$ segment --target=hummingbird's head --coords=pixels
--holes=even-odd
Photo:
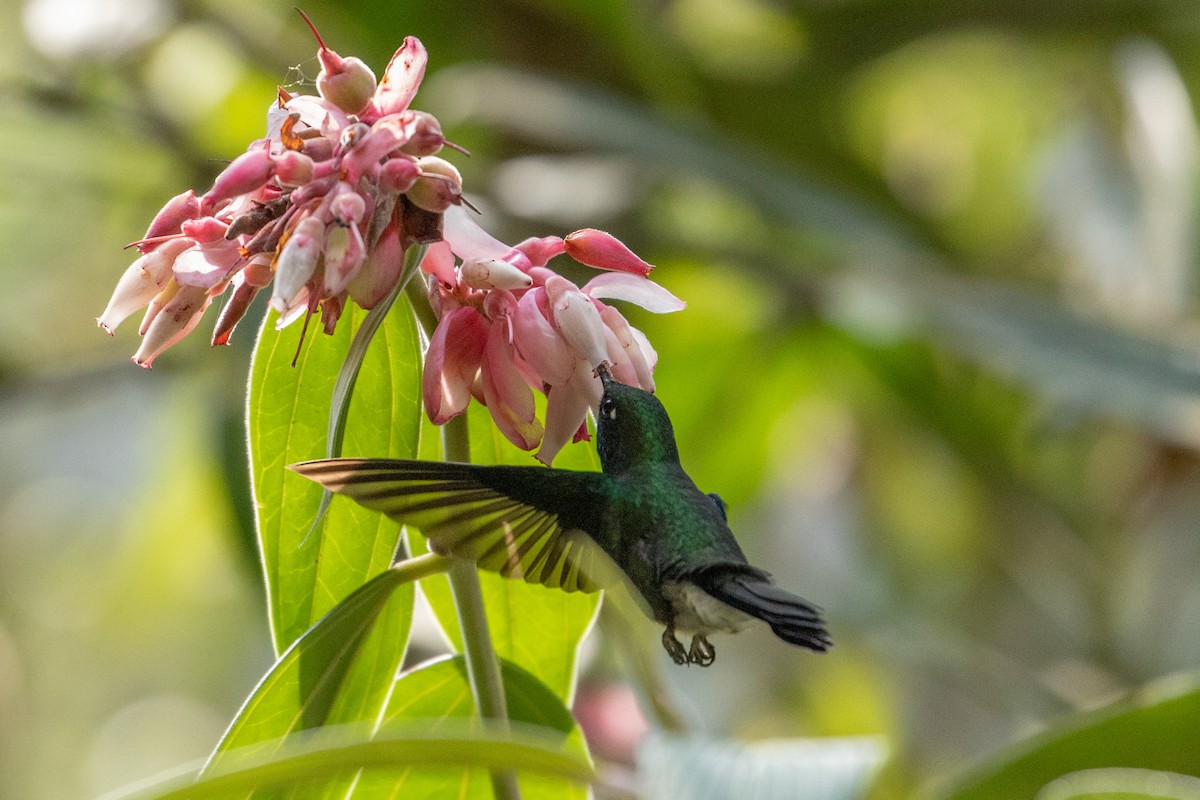
[[[679,458],[671,422],[663,405],[654,395],[640,388],[623,384],[612,377],[606,367],[597,370],[604,388],[597,418],[597,447],[604,472],[618,472],[639,463],[664,461],[677,462]]]

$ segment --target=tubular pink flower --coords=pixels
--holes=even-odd
[[[341,133],[350,123],[349,118],[345,112],[334,104],[322,98],[309,95],[296,95],[285,103],[284,108],[287,112],[300,114],[300,120],[304,125],[317,131],[324,137],[336,141]]]
[[[539,287],[524,293],[518,301],[516,309],[512,316],[514,341],[521,356],[541,378],[540,383],[556,386],[567,382],[574,368],[575,356],[543,312],[541,304],[548,304],[544,289]]]
[[[568,280],[559,276],[555,276],[547,280],[545,289],[550,301],[552,315],[559,332],[572,349],[594,369],[607,361],[607,348],[605,343],[604,326],[598,311],[590,298],[579,290]]]
[[[501,316],[491,324],[486,341],[481,376],[485,402],[496,425],[509,441],[522,449],[529,450],[535,447],[542,438],[543,428],[536,418],[536,412],[532,392],[514,364],[515,355],[510,338],[510,323],[507,316]]]
[[[142,240],[150,240],[180,232],[182,223],[186,220],[194,219],[200,215],[200,201],[190,189],[168,201],[156,215],[150,224]],[[146,253],[156,248],[157,244],[138,244],[139,252]]]
[[[122,275],[106,308],[96,322],[111,336],[120,323],[137,310],[145,306],[157,295],[172,276],[172,266],[177,256],[193,245],[192,240],[182,237],[167,241],[135,260]]]
[[[291,187],[296,187],[306,184],[316,176],[316,171],[314,160],[306,154],[298,151],[286,150],[274,158],[275,175],[282,186]]]
[[[151,367],[155,358],[180,340],[196,326],[209,303],[209,298],[206,288],[195,286],[181,286],[155,315],[145,331],[144,338],[132,361],[145,368]]]
[[[590,297],[622,300],[633,303],[654,313],[668,313],[682,310],[687,304],[660,285],[649,279],[626,273],[612,272],[595,276],[581,290]]]
[[[366,258],[366,249],[357,225],[343,226],[334,225],[327,232],[324,254],[325,260],[325,271],[324,294],[328,296],[339,295],[358,272]]]
[[[367,250],[366,258],[358,271],[345,287],[352,299],[363,308],[368,309],[374,308],[391,290],[399,279],[403,267],[404,255],[396,222],[389,223],[373,246]]]
[[[224,238],[229,225],[213,217],[203,217],[183,223],[183,233],[195,242],[194,246],[181,253],[175,260],[173,266],[175,279],[181,284],[202,287],[206,289],[213,287],[226,277],[230,271],[242,261],[242,256],[237,242]]]
[[[344,180],[352,184],[374,167],[390,153],[405,144],[412,135],[415,128],[413,112],[404,112],[380,118],[371,128],[367,135],[363,136],[343,158],[342,165]]]
[[[223,201],[257,190],[271,178],[275,170],[275,162],[271,155],[268,140],[262,140],[236,158],[217,176],[212,187],[201,199],[202,208],[209,212]]]
[[[646,277],[654,267],[642,260],[619,240],[606,232],[595,229],[581,229],[570,234],[564,239],[567,254],[580,263],[600,269],[627,272]]]
[[[611,336],[608,340],[610,353],[617,364],[626,363],[632,371],[632,375],[618,376],[614,368],[614,377],[623,382],[632,385],[639,385],[647,391],[653,392],[655,388],[652,372],[652,366],[634,335],[634,330],[616,308],[605,306],[599,313]],[[613,353],[613,345],[620,349],[620,353]]]
[[[394,54],[385,71],[384,76],[376,89],[369,109],[360,116],[369,117],[373,114],[376,118],[406,110],[417,92],[424,75],[428,58],[427,51],[419,39],[413,36],[407,36],[401,46]]]
[[[462,178],[458,170],[449,162],[436,156],[428,156],[418,159],[417,164],[420,171],[420,175],[406,194],[409,200],[418,207],[434,213],[442,213],[451,207],[459,204],[462,196]]]
[[[281,249],[276,265],[276,273],[270,306],[282,314],[298,305],[299,292],[313,275],[322,251],[325,234],[325,224],[313,216],[309,216],[297,223],[290,237]]]
[[[548,391],[545,430],[541,445],[534,458],[549,466],[562,448],[573,439],[589,410],[598,407],[602,393],[601,382],[582,359],[576,362],[571,374],[565,383],[554,386]]]
[[[381,164],[379,171],[379,187],[385,191],[401,193],[408,191],[419,177],[420,171],[415,159],[401,155],[390,157]]]
[[[489,332],[487,322],[474,308],[465,306],[453,309],[443,316],[434,332],[426,357],[422,380],[422,392],[427,415],[434,424],[442,424],[465,410],[472,395],[472,386],[480,369]]]

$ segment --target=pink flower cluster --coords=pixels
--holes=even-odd
[[[685,303],[646,277],[652,268],[608,233],[588,228],[564,237],[532,238],[510,248],[481,231],[460,207],[445,213],[445,240],[431,247],[421,267],[433,277],[429,297],[440,320],[429,347],[423,374],[423,397],[429,418],[438,425],[464,411],[472,396],[487,406],[496,425],[512,443],[526,450],[542,445],[535,457],[548,465],[567,441],[587,439],[586,415],[599,404],[603,388],[595,370],[606,363],[617,380],[652,391],[657,355],[644,335],[601,298],[629,301],[658,314],[682,309]],[[552,257],[564,253],[586,265],[607,270],[580,287],[544,266]],[[532,388],[547,393],[545,427],[536,417]]]
[[[98,323],[110,335],[132,313],[147,308],[139,330],[143,340],[132,360],[143,368],[194,329],[214,299],[229,292],[213,332],[213,345],[225,344],[259,291],[269,286],[278,328],[318,310],[326,333],[333,331],[348,300],[371,309],[397,287],[409,246],[431,244],[422,266],[430,278],[429,297],[440,320],[429,349],[424,375],[424,400],[430,419],[439,424],[464,411],[472,395],[487,406],[501,431],[518,446],[531,450],[541,442],[538,458],[548,463],[569,439],[586,437],[586,413],[600,401],[596,367],[608,362],[616,379],[651,390],[656,355],[643,335],[600,298],[628,300],[658,313],[683,308],[683,303],[646,277],[651,268],[611,235],[593,229],[506,246],[490,236],[467,213],[458,169],[436,155],[447,143],[436,117],[409,107],[424,76],[427,54],[419,39],[407,36],[379,81],[359,58],[343,58],[327,48],[319,37],[318,96],[281,92],[268,113],[267,137],[255,141],[220,173],[207,193],[184,192],[166,203],[137,245],[141,255],[124,273]],[[581,288],[546,268],[548,260],[562,253],[605,272]],[[545,429],[534,413],[533,389],[547,393]]]

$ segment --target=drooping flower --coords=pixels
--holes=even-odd
[[[423,400],[430,419],[439,425],[464,412],[473,398],[487,407],[498,428],[511,441],[548,465],[568,441],[588,438],[587,418],[602,396],[596,369],[606,363],[615,379],[652,390],[656,354],[645,337],[605,300],[625,300],[657,313],[679,310],[684,304],[648,277],[652,267],[609,233],[590,228],[506,245],[482,229],[464,207],[462,177],[455,166],[437,155],[448,143],[436,117],[410,107],[424,75],[428,55],[418,38],[407,36],[378,81],[364,62],[330,51],[305,16],[318,42],[317,94],[292,94],[280,89],[267,114],[266,137],[253,142],[222,171],[202,195],[189,190],[167,201],[136,245],[141,256],[125,271],[98,322],[109,335],[135,310],[147,308],[139,330],[144,338],[132,360],[144,368],[196,327],[213,301],[228,292],[212,336],[213,345],[226,344],[259,291],[267,289],[280,328],[306,315],[319,314],[325,333],[333,333],[348,301],[372,309],[397,287],[408,247],[430,244],[421,266],[438,324],[431,338],[423,374]],[[546,267],[562,254],[603,272],[580,287]],[[536,417],[535,391],[547,395],[545,422]]]
[[[422,266],[431,279],[430,295],[441,316],[425,361],[424,400],[430,419],[439,424],[464,411],[472,395],[487,406],[498,427],[512,443],[527,450],[539,447],[536,457],[548,465],[567,442],[587,437],[586,414],[598,406],[603,389],[595,370],[606,363],[618,380],[652,391],[656,354],[642,334],[631,326],[617,309],[602,302],[601,298],[627,300],[659,313],[683,309],[683,302],[639,271],[601,273],[581,288],[545,266],[551,257],[567,251],[558,237],[535,238],[510,249],[480,229],[460,208],[446,211],[446,241],[430,249]],[[547,405],[544,427],[533,418],[533,389],[546,393]],[[456,269],[446,256],[462,258]]]

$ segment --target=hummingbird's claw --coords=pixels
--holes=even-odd
[[[664,647],[676,665],[685,665],[689,663],[688,653],[683,646],[675,637],[673,625],[669,624],[666,628],[662,636],[662,642]]]
[[[706,638],[703,634],[696,634],[692,640],[691,647],[688,654],[688,662],[703,667],[709,667],[715,660],[715,648]]]

